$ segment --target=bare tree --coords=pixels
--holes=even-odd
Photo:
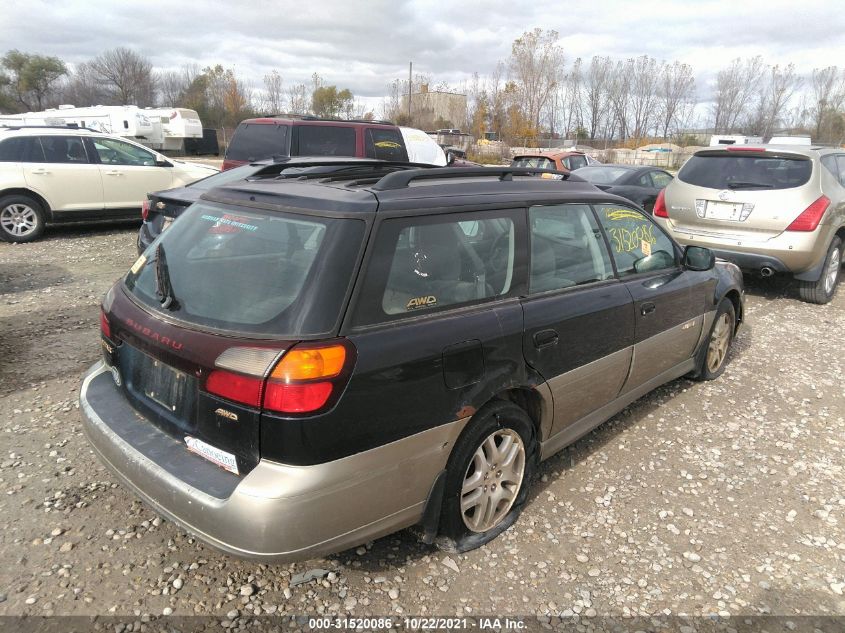
[[[612,63],[609,57],[593,56],[584,83],[584,95],[586,115],[589,121],[590,138],[596,138],[602,125],[607,117],[609,106],[609,93],[612,70]]]
[[[671,131],[682,125],[689,116],[695,104],[695,82],[692,67],[686,64],[677,61],[663,66],[657,90],[657,98],[660,130],[664,139],[668,139]]]
[[[614,136],[614,130],[618,131],[620,140],[628,139],[628,126],[629,110],[631,99],[631,82],[634,60],[630,59],[626,61],[617,61],[609,76],[608,91],[608,96],[610,111],[610,138]]]
[[[190,81],[186,81],[186,76],[184,72],[174,71],[163,71],[156,74],[156,81],[158,88],[158,104],[165,107],[177,107],[182,105],[182,101],[190,85]]]
[[[288,90],[288,109],[291,113],[302,114],[308,114],[311,101],[311,92],[305,84],[301,83],[290,86]]]
[[[572,68],[567,74],[564,82],[563,101],[563,123],[567,134],[583,128],[583,102],[582,95],[583,87],[582,64],[581,58],[577,58],[573,64]]]
[[[838,66],[831,66],[824,68],[817,68],[812,71],[811,83],[812,99],[811,115],[816,139],[832,140],[831,125],[837,113],[841,112],[845,95],[845,71],[840,72]]]
[[[95,75],[104,85],[106,92],[112,103],[123,105],[135,104],[143,106],[152,104],[155,100],[155,84],[152,65],[148,59],[128,48],[120,47],[102,53],[90,62],[90,66]]]
[[[803,81],[797,74],[792,63],[783,68],[777,65],[771,66],[765,80],[761,82],[761,90],[755,124],[755,128],[763,137],[770,137],[781,120],[787,105]]]
[[[757,56],[743,61],[738,58],[734,60],[729,67],[721,70],[717,74],[714,93],[714,103],[712,107],[714,133],[734,131],[745,126],[754,106],[755,100],[765,68],[761,57]]]
[[[557,87],[563,74],[564,58],[562,48],[557,44],[558,34],[555,30],[544,31],[538,27],[533,30],[526,32],[513,43],[508,65],[509,75],[517,88],[525,115],[530,123],[534,126],[535,132],[539,130],[541,113]]]
[[[631,115],[632,119],[630,124],[632,136],[639,139],[647,136],[652,128],[655,117],[656,107],[658,98],[657,94],[660,76],[662,69],[658,64],[656,60],[646,55],[637,58],[630,63],[630,75],[629,82]]]
[[[102,104],[106,101],[107,97],[96,74],[89,63],[84,62],[77,65],[69,75],[62,91],[62,102],[69,104],[73,104],[80,107]]]
[[[285,101],[283,89],[283,80],[278,71],[274,69],[270,74],[264,76],[264,97],[263,108],[266,112],[276,114],[283,112]]]

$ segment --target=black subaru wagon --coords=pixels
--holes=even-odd
[[[244,181],[207,192],[160,236],[105,296],[101,318],[103,357],[85,376],[81,392],[84,426],[96,453],[126,486],[158,511],[214,547],[236,555],[278,561],[301,559],[338,551],[412,525],[421,525],[425,540],[462,552],[489,541],[517,520],[538,464],[659,385],[687,374],[709,381],[723,373],[730,345],[744,314],[740,270],[699,247],[680,248],[640,209],[567,173],[559,180],[530,177],[541,170],[518,168],[424,169],[350,161],[332,172]]]

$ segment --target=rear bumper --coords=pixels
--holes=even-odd
[[[736,264],[742,269],[748,271],[758,271],[766,265],[777,272],[794,274],[800,278],[812,277],[824,260],[833,232],[829,225],[821,225],[813,232],[783,232],[764,241],[750,241],[739,236],[727,235],[681,228],[663,218],[655,218],[680,244],[700,246],[710,248],[720,257]]]
[[[245,476],[239,478],[183,450],[181,441],[156,429],[131,408],[113,382],[103,361],[94,365],[85,376],[80,394],[84,430],[98,456],[123,484],[160,513],[215,548],[237,556],[275,562],[302,560],[346,549],[417,523],[421,518],[431,489],[467,419],[459,420],[377,448],[331,462],[310,466],[290,466],[263,460]],[[135,440],[140,425],[142,440]]]

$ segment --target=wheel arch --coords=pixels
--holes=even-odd
[[[743,305],[740,293],[736,288],[731,288],[723,295],[723,299],[729,299],[733,304],[735,315],[735,324],[734,329],[736,332],[743,320]]]
[[[41,195],[30,189],[22,187],[12,187],[0,191],[0,198],[10,195],[20,195],[32,197],[39,203],[47,216],[48,221],[52,219],[52,210],[50,205],[46,199]]]

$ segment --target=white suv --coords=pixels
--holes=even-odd
[[[0,239],[15,242],[28,242],[36,239],[43,233],[46,223],[140,217],[141,204],[148,192],[182,186],[217,172],[211,167],[167,159],[162,155],[132,141],[87,130],[67,127],[24,126],[0,128]]]

